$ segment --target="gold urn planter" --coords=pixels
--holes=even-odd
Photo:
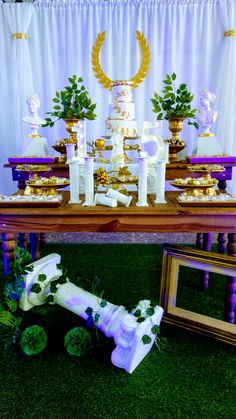
[[[168,120],[169,124],[169,129],[172,133],[172,137],[173,138],[169,139],[169,160],[170,162],[174,162],[179,161],[177,154],[181,151],[186,147],[186,145],[185,141],[180,139],[178,134],[182,131],[183,127],[183,123],[185,119],[186,118],[177,117],[179,118],[173,118]]]
[[[76,131],[73,131],[73,128],[77,126],[79,119],[77,118],[68,118],[64,119],[66,126],[66,130],[69,134],[69,137],[68,142],[73,144],[77,145],[77,135]]]

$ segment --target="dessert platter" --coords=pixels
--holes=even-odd
[[[183,179],[181,178],[177,178],[172,182],[170,182],[172,186],[173,186],[179,189],[185,189],[186,191],[186,195],[195,196],[200,196],[204,195],[208,196],[212,196],[216,195],[216,192],[214,188],[217,184],[217,180],[213,178],[202,177],[196,178],[188,177]]]
[[[38,180],[40,175],[44,174],[50,171],[51,169],[50,167],[43,165],[37,164],[39,165],[29,164],[19,164],[16,166],[16,170],[23,173],[28,173],[29,175],[29,180]]]
[[[189,206],[200,207],[204,206],[211,207],[217,206],[215,207],[229,207],[236,206],[236,198],[231,195],[227,193],[216,193],[216,195],[212,196],[201,195],[197,196],[189,195],[184,192],[177,198],[178,203],[182,206]]]
[[[25,195],[42,195],[46,196],[51,195],[57,195],[57,189],[60,189],[69,186],[69,182],[67,178],[61,178],[54,176],[52,176],[48,178],[44,177],[33,179],[30,180],[25,183],[27,183],[27,187],[25,191]]]
[[[0,207],[11,207],[15,208],[20,207],[58,207],[62,202],[62,196],[58,194],[54,195],[29,195],[29,196],[17,194],[18,195],[5,196],[7,195],[0,195]]]

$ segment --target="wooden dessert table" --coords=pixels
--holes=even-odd
[[[85,207],[81,204],[68,204],[69,192],[63,192],[63,202],[57,207],[48,208],[36,207],[8,207],[0,208],[0,230],[2,234],[3,259],[5,272],[8,272],[9,262],[14,259],[15,241],[15,233],[66,232],[145,232],[160,233],[171,232],[175,233],[184,232],[190,233],[201,232],[214,232],[221,233],[221,237],[228,232],[228,251],[230,255],[236,256],[236,206],[196,206],[182,207],[177,200],[178,192],[166,192],[166,204],[155,204],[153,195],[148,196],[149,207],[136,207],[137,197],[134,193],[130,208],[122,207],[112,208],[101,206]],[[236,284],[236,278],[229,277],[226,284],[227,294],[227,299],[225,307],[225,320],[234,316]]]

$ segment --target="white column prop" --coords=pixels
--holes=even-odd
[[[109,188],[106,194],[106,197],[112,198],[116,200],[121,203],[127,207],[129,206],[132,200],[132,196],[130,195],[128,196],[123,194],[118,191],[115,190],[111,188]]]
[[[117,200],[106,196],[106,194],[96,193],[95,196],[94,205],[102,205],[112,207],[117,207]]]
[[[94,295],[73,284],[67,278],[67,282],[62,284],[57,284],[57,291],[53,294],[55,303],[67,309],[87,320],[88,316],[86,310],[89,306],[94,312],[99,314],[98,328],[108,337],[114,338],[116,346],[112,353],[111,358],[112,363],[118,367],[124,369],[131,374],[150,350],[155,340],[155,336],[151,331],[152,327],[160,324],[163,313],[163,308],[159,306],[154,306],[154,313],[151,317],[146,314],[146,310],[150,307],[150,301],[146,300],[140,301],[134,311],[141,310],[141,316],[146,319],[141,323],[137,323],[137,318],[126,310],[124,306],[119,306],[106,302],[105,307],[101,307],[101,298]],[[60,262],[60,255],[56,254],[51,254],[33,263],[33,271],[25,275],[24,290],[20,300],[20,308],[25,311],[30,309],[35,306],[41,305],[45,303],[47,297],[50,293],[50,287],[52,282],[62,275],[62,271],[56,267]],[[150,344],[143,344],[142,337],[147,334],[150,338]],[[31,290],[34,284],[38,284],[40,291],[36,293]],[[40,274],[46,275],[46,280],[42,282],[38,280]]]
[[[81,203],[81,201],[79,198],[79,161],[76,159],[69,161],[69,169],[70,189],[70,198],[69,203]]]
[[[84,120],[79,120],[77,126],[73,127],[72,130],[73,131],[77,133],[77,140],[78,154],[78,158],[82,158],[86,156],[87,152],[86,133],[86,121]]]
[[[148,157],[138,157],[138,165],[139,169],[138,182],[138,201],[136,205],[137,206],[148,206],[147,199],[147,182],[148,162]]]
[[[75,156],[75,144],[68,143],[67,145],[66,143],[66,151],[67,159],[66,163],[69,164],[69,163]]]
[[[94,204],[94,159],[95,158],[86,156],[84,159],[85,163],[85,201],[83,205],[86,206],[93,206]]]
[[[166,203],[165,196],[165,177],[166,167],[166,163],[162,162],[157,162],[156,165],[156,198],[154,201],[154,203],[159,204]]]
[[[160,204],[166,203],[165,196],[165,189],[166,169],[166,164],[169,160],[169,144],[168,142],[164,142],[164,148],[163,152],[162,159],[156,163],[156,183],[155,181],[156,187],[156,198],[153,203]]]

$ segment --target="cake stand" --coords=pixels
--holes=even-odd
[[[40,184],[40,179],[34,180],[30,180],[26,182],[27,184],[27,190],[28,190],[30,194],[38,195],[42,195],[46,196],[51,195],[57,195],[57,190],[65,187],[69,186],[69,181],[65,180],[58,182],[58,180],[56,180],[61,178],[54,178],[53,180],[49,178],[46,180],[42,180]]]
[[[170,181],[171,185],[179,189],[185,190],[185,195],[197,197],[205,195],[206,196],[214,196],[216,195],[216,191],[214,188],[217,182],[217,180],[213,178],[207,179],[203,177],[198,179],[192,178],[182,179],[171,182]],[[186,180],[189,179],[188,181]]]
[[[16,168],[16,170],[22,173],[28,173],[30,182],[31,181],[34,181],[39,179],[41,175],[42,175],[52,170],[50,167],[43,165],[17,165]]]

